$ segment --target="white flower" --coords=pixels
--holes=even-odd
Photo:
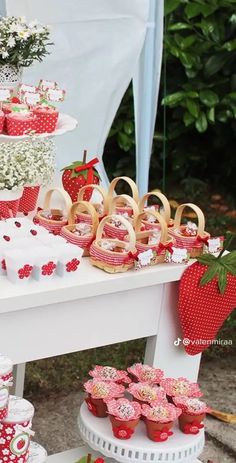
[[[9,48],[10,48],[14,47],[16,43],[15,39],[12,35],[8,38],[7,45]]]
[[[9,54],[3,47],[2,50],[0,52],[2,56],[3,59],[7,58],[9,55]]]
[[[11,459],[9,460],[15,460],[16,458],[16,456],[12,454],[12,456],[11,454],[9,458]]]
[[[31,21],[28,26],[30,29],[31,29],[37,26],[38,24],[38,20],[34,19],[36,20]]]
[[[23,40],[27,40],[28,36],[29,38],[30,32],[27,30],[23,30],[18,32],[18,37],[22,39]]]
[[[6,432],[5,430],[6,434],[12,434],[13,433],[13,429],[10,427],[6,428]]]
[[[8,455],[10,453],[9,450],[10,449],[3,449],[2,452],[3,455]]]
[[[0,438],[0,443],[1,445],[5,444],[6,440],[4,438]]]
[[[10,33],[18,33],[23,31],[24,29],[24,27],[20,24],[12,23],[14,24],[10,25],[9,30]]]

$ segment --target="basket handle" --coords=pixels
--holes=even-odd
[[[148,215],[152,216],[156,218],[160,224],[161,231],[160,242],[163,244],[167,242],[168,238],[168,229],[167,224],[165,220],[161,214],[155,211],[147,211],[139,214],[135,223],[135,224],[134,228],[136,233],[140,232],[141,230],[142,222],[145,218]]]
[[[109,214],[114,214],[115,212],[116,207],[116,203],[121,199],[125,200],[123,201],[125,202],[132,207],[133,211],[133,214],[135,221],[139,213],[139,209],[137,204],[133,198],[128,195],[124,194],[121,195],[118,195],[113,198],[112,198],[109,209]]]
[[[50,209],[50,205],[52,194],[55,192],[59,193],[63,199],[66,205],[66,211],[68,216],[70,209],[72,205],[72,202],[70,197],[68,193],[62,188],[57,187],[49,190],[47,192],[44,199],[43,208],[44,210],[48,210]]]
[[[137,186],[135,182],[130,178],[125,176],[120,176],[122,177],[117,177],[112,180],[110,184],[110,186],[108,190],[108,195],[109,203],[111,199],[112,199],[115,188],[118,182],[121,180],[125,181],[130,187],[131,189],[133,198],[136,203],[138,203],[139,199],[139,195]]]
[[[103,233],[104,225],[112,219],[116,219],[121,221],[120,222],[126,227],[128,234],[129,238],[128,247],[128,251],[132,251],[133,252],[135,251],[136,239],[135,233],[133,228],[127,219],[119,215],[109,215],[103,218],[100,223],[97,230],[96,240],[100,240],[102,237]]]
[[[69,213],[68,222],[69,225],[74,225],[75,223],[75,215],[77,211],[84,212],[88,212],[92,219],[92,234],[95,235],[98,225],[99,222],[98,215],[94,207],[89,203],[85,201],[79,201],[75,203],[74,203],[71,208]]]
[[[90,185],[86,185],[81,188],[78,194],[77,200],[80,201],[84,200],[83,199],[84,193],[88,188],[90,188],[99,192],[101,195],[103,199],[104,210],[104,214],[105,216],[108,212],[108,196],[105,190],[100,186],[96,184],[92,184]]]
[[[158,190],[153,190],[153,191],[146,193],[141,199],[139,203],[140,212],[141,211],[145,210],[144,209],[145,204],[148,200],[150,196],[154,196],[158,198],[161,202],[163,206],[163,215],[168,225],[171,217],[171,210],[169,202],[165,195]]]
[[[179,228],[181,223],[182,214],[186,206],[187,207],[191,208],[196,214],[198,219],[198,235],[201,236],[204,234],[205,226],[205,219],[204,215],[202,211],[199,207],[194,204],[190,203],[186,203],[179,206],[176,211],[174,222],[174,226],[175,228]]]

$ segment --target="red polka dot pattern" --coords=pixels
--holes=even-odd
[[[218,332],[223,323],[236,306],[236,278],[232,274],[228,274],[227,279],[227,286],[224,295],[220,293],[216,277],[207,284],[203,286],[199,286],[201,278],[208,267],[196,262],[188,268],[184,272],[180,282],[178,307],[181,324],[183,332],[183,338],[189,339],[189,344],[184,347],[187,353],[191,355],[195,355],[204,351],[209,345],[211,340],[215,339]]]
[[[39,193],[40,189],[40,186],[31,186],[29,187],[24,187],[23,193],[19,203],[19,212],[28,213],[35,210],[37,203]]]
[[[19,207],[20,199],[15,199],[17,200],[7,201],[0,201],[0,221],[1,219],[1,218],[8,219],[6,218],[16,217]]]

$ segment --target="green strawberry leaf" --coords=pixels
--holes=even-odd
[[[221,294],[223,294],[225,291],[227,284],[227,271],[225,267],[221,265],[219,268],[218,273],[218,286]]]
[[[236,276],[236,266],[234,265],[221,262],[221,265],[226,269],[228,273],[230,273],[235,276]]]
[[[219,271],[220,264],[216,263],[214,263],[214,264],[208,267],[208,268],[202,277],[200,281],[200,286],[203,286],[210,282],[218,273]]]
[[[209,265],[213,262],[216,261],[216,257],[214,255],[210,254],[204,254],[202,255],[197,258],[198,262],[199,262],[204,265]]]

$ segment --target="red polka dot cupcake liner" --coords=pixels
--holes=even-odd
[[[57,111],[49,112],[43,111],[39,109],[35,109],[34,108],[33,113],[36,117],[35,124],[35,129],[36,133],[51,133],[55,131],[58,120],[59,113]]]

